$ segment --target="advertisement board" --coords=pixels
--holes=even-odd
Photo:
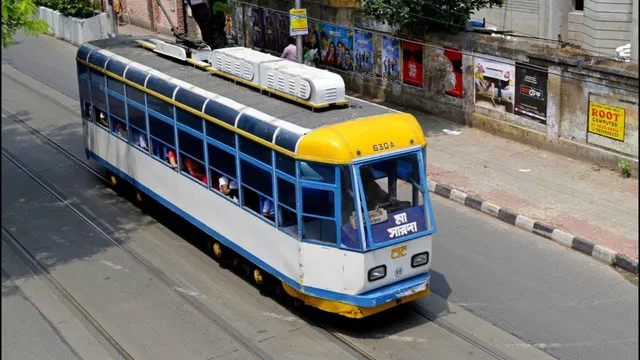
[[[475,91],[474,96],[476,105],[497,111],[509,113],[513,113],[514,109],[514,102],[515,88],[514,84],[515,70],[515,62],[511,60],[482,54],[474,54],[474,79]]]
[[[373,63],[374,65],[373,56],[374,52],[373,47],[373,35],[372,33],[359,30],[354,30],[354,53],[355,71],[358,73],[372,75],[373,73]]]
[[[538,122],[546,125],[547,95],[547,89],[548,73],[547,69],[526,64],[520,63],[516,63],[516,75],[515,80],[516,84],[515,103],[514,113],[518,115],[526,117]]]
[[[403,68],[402,73],[403,83],[411,85],[421,87],[423,86],[423,48],[422,44],[406,41],[402,41],[402,58]]]

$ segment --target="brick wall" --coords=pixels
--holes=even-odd
[[[158,0],[121,0],[122,7],[125,12],[125,19],[129,16],[133,25],[139,26],[148,29],[157,31],[162,33],[171,34],[171,27],[165,16],[157,3]],[[184,31],[184,23],[183,16],[184,6],[182,0],[160,0],[175,26],[182,31]]]

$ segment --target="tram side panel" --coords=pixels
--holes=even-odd
[[[355,295],[360,294],[366,280],[366,275],[364,267],[364,258],[365,254],[353,251],[346,251],[333,247],[303,242],[300,245],[300,262],[303,267],[304,285],[324,290],[350,295]]]
[[[134,185],[146,192],[150,191],[152,197],[197,226],[206,231],[223,242],[229,241],[236,245],[235,250],[257,265],[279,277],[285,276],[291,282],[300,283],[299,242],[219,195],[172,169],[161,162],[109,133],[90,121],[87,125],[88,141],[88,149],[102,165],[109,167],[134,180]]]

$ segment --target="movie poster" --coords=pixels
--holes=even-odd
[[[402,58],[403,68],[402,73],[403,83],[411,85],[421,87],[423,86],[423,49],[422,44],[414,43],[415,42],[402,41]]]
[[[463,97],[463,87],[462,56],[460,49],[452,47],[444,46],[443,48],[445,57],[448,58],[451,63],[451,70],[452,74],[451,78],[453,81],[453,85],[451,89],[445,90],[445,94],[456,97]]]
[[[474,62],[475,104],[483,107],[502,112],[510,113],[514,113],[515,78],[515,61],[483,54],[474,54]]]
[[[319,48],[320,61],[323,65],[345,71],[354,71],[354,63],[352,54],[353,46],[353,30],[346,28],[313,21],[309,21],[309,33],[305,40],[311,42],[312,46]]]
[[[383,36],[382,49],[382,78],[391,81],[401,81],[401,71],[400,66],[401,62],[400,55],[400,41],[394,37]]]
[[[516,72],[515,79],[517,90],[515,94],[515,113],[546,125],[547,93],[547,89],[548,73],[546,68],[536,67],[526,64],[516,63]]]
[[[369,32],[365,32],[360,30],[354,30],[354,53],[355,71],[361,74],[372,75],[374,71],[373,64],[374,64],[373,59],[373,34]]]

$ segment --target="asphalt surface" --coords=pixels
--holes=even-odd
[[[559,359],[638,359],[638,289],[608,267],[537,236],[506,225],[497,220],[470,210],[455,203],[432,196],[438,229],[434,239],[433,280],[432,287],[435,293],[452,304],[456,304],[519,339],[501,346],[505,349],[538,348]],[[42,83],[21,89],[19,75],[3,71],[3,107],[14,113],[73,153],[83,155],[80,119],[71,112],[79,106],[62,95],[77,99],[77,93],[73,46],[50,38],[26,40],[3,53],[3,61]],[[64,191],[73,191],[92,211],[109,220],[104,224],[127,239],[132,239],[129,243],[155,263],[179,263],[194,276],[207,279],[206,269],[196,269],[187,259],[200,257],[184,246],[179,246],[184,254],[165,254],[169,249],[157,249],[163,244],[177,244],[181,238],[155,223],[152,227],[147,217],[121,213],[123,200],[105,195],[97,184],[86,177],[79,184],[59,175],[57,182],[66,183]],[[252,293],[233,274],[219,273],[220,283],[211,288],[194,290],[184,283],[184,289],[201,294],[222,294],[224,301],[218,298],[205,300],[214,303],[238,326],[250,319],[266,324],[265,317],[295,328],[299,322],[279,306],[250,297],[238,302],[241,293]],[[423,354],[421,345],[429,341],[430,347],[437,346],[438,332],[428,324],[408,323],[379,331],[379,339],[370,345],[387,350],[401,344]],[[30,153],[24,144],[17,148],[30,164],[40,172],[69,165],[55,153]],[[462,344],[449,342],[443,338],[438,354],[447,358],[470,358]],[[328,342],[318,340],[321,335],[307,327],[308,337],[291,338],[291,343],[299,347],[309,344],[310,354]],[[64,103],[71,107],[65,115],[54,116],[41,108],[44,101]],[[330,349],[334,355],[343,354],[345,350],[329,341]],[[255,333],[260,327],[248,323],[241,330]],[[280,336],[272,348],[281,349],[284,336]],[[432,300],[425,299],[418,302],[417,307],[428,306]],[[6,179],[3,183],[3,207],[5,203]],[[452,351],[460,346],[460,353],[446,353],[447,348]],[[385,351],[389,358],[405,358]],[[572,258],[572,263],[558,260],[567,256]],[[42,209],[36,218],[47,218]],[[42,100],[30,99],[30,92]],[[3,144],[6,131],[3,119]],[[279,328],[273,331],[279,334],[285,330]],[[11,186],[21,186],[21,180]],[[164,241],[151,241],[160,238]]]

